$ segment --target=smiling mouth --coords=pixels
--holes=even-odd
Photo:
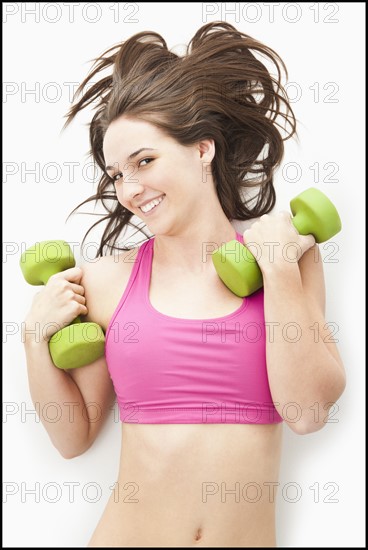
[[[163,201],[166,195],[164,195],[154,201],[151,202],[156,204],[146,211],[145,211],[141,209],[146,207],[139,207],[140,210],[143,214],[147,215],[149,214],[158,208],[158,207]],[[147,204],[146,206],[148,206]]]

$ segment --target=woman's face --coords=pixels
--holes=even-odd
[[[123,206],[136,215],[156,234],[170,232],[170,228],[179,230],[198,215],[202,215],[208,198],[208,194],[211,162],[214,152],[213,140],[207,140],[197,145],[184,147],[153,125],[147,122],[131,118],[121,117],[110,124],[104,137],[103,150],[108,175],[113,178],[118,200]],[[162,201],[148,212],[141,211],[141,207],[155,199],[164,197]]]

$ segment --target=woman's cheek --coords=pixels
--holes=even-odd
[[[123,206],[127,208],[128,208],[128,206],[126,202],[126,199],[124,199],[124,195],[122,191],[122,189],[117,188],[116,191],[116,196],[119,203]]]

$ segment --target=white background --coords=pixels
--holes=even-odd
[[[364,33],[365,7],[363,3],[276,3],[272,18],[269,4],[140,3],[136,4],[36,4],[4,3],[4,55],[4,211],[4,413],[4,547],[86,546],[108,500],[118,469],[121,425],[112,417],[90,451],[68,462],[58,455],[41,424],[37,422],[29,394],[24,353],[19,328],[37,289],[26,284],[19,269],[20,252],[35,242],[46,239],[62,239],[78,243],[96,218],[80,214],[65,222],[72,208],[96,190],[91,171],[86,173],[88,145],[87,114],[79,117],[65,133],[60,132],[70,100],[70,84],[82,81],[91,65],[89,61],[111,46],[142,30],[153,30],[162,34],[171,48],[188,42],[202,23],[223,19],[270,46],[283,57],[289,72],[289,92],[299,124],[300,143],[286,141],[286,155],[275,181],[278,209],[287,209],[290,199],[306,188],[314,185],[326,193],[339,208],[344,230],[333,239],[335,250],[321,244],[327,291],[326,320],[337,324],[338,346],[347,371],[347,386],[333,418],[338,421],[315,433],[300,437],[284,426],[284,442],[277,513],[277,544],[282,547],[355,547],[364,545],[364,392],[365,380],[364,339],[364,205],[365,201],[364,152]],[[76,163],[74,176],[67,171],[70,162]],[[225,10],[238,8],[238,16]],[[68,488],[75,484],[74,499]]]

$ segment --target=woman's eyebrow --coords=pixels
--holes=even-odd
[[[129,161],[131,160],[143,151],[146,150],[152,151],[156,151],[156,149],[145,147],[143,147],[134,152],[129,155],[127,160]],[[105,167],[105,170],[111,170],[115,168],[115,166],[110,166],[110,165]]]

